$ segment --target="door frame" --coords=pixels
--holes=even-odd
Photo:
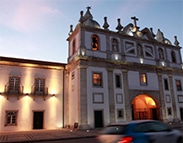
[[[143,94],[139,94],[132,99],[131,104],[131,108],[132,112],[131,110],[132,116],[132,120],[136,120],[135,117],[134,113],[135,115],[135,109],[133,103],[134,105],[134,102],[135,98],[139,96],[144,95],[151,98],[156,104],[156,108],[150,108],[148,109],[156,109],[156,114],[157,114],[156,118],[157,116],[156,120],[160,120],[160,112],[159,111],[160,109],[158,100],[153,96],[150,96],[152,95],[141,93]],[[152,114],[152,110],[151,110],[151,114]]]
[[[43,130],[44,128],[44,114],[45,110],[32,110],[32,115],[33,113],[32,118],[32,129],[35,130],[37,129],[34,129],[34,113],[37,112],[42,112],[43,114],[42,128]]]
[[[104,110],[102,109],[97,109],[93,111],[94,124],[94,128],[99,128],[101,127],[96,127],[95,116],[95,112],[97,111],[101,111],[102,119],[102,125],[100,126],[104,127]]]

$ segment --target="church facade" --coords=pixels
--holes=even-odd
[[[165,37],[159,28],[156,35],[151,28],[144,28],[141,31],[137,24],[138,18],[132,17],[133,22],[125,26],[121,24],[120,19],[117,19],[117,24],[116,31],[109,30],[110,25],[108,24],[107,17],[104,17],[104,22],[102,28],[98,22],[94,20],[88,6],[85,14],[81,10],[79,22],[74,29],[71,24],[68,40],[68,64],[4,57],[0,58],[1,77],[0,86],[0,113],[1,119],[0,130],[21,130],[44,129],[50,129],[66,127],[72,127],[75,122],[79,124],[80,129],[98,128],[103,127],[113,122],[126,121],[142,119],[151,119],[160,120],[166,122],[178,122],[183,120],[183,72],[181,52],[181,48],[175,35],[174,45]]]

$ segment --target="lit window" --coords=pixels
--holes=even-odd
[[[96,51],[99,50],[99,39],[97,35],[93,35],[92,38],[92,50]]]
[[[181,82],[180,80],[176,80],[176,85],[177,91],[182,91],[182,87]]]
[[[141,73],[140,76],[140,84],[143,85],[147,85],[147,77],[145,73]]]
[[[115,82],[116,88],[121,88],[121,76],[119,75],[115,75]]]
[[[102,74],[100,73],[93,73],[93,86],[102,86]]]
[[[116,38],[115,40],[113,37],[112,42],[112,49],[114,52],[118,52],[119,50],[118,46],[118,42]]]
[[[35,81],[35,92],[34,90],[35,94],[38,94],[43,95],[45,91],[45,79],[41,78],[36,78]]]
[[[9,80],[9,93],[19,93],[20,91],[20,77],[10,77]]]
[[[5,126],[13,126],[17,125],[17,112],[19,111],[6,111],[6,122]]]

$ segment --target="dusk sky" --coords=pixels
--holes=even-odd
[[[174,37],[176,35],[181,47],[183,47],[183,0],[0,0],[0,56],[31,59],[38,60],[58,62],[63,63],[67,63],[68,51],[68,44],[66,40],[67,39],[71,23],[75,27],[78,23],[80,16],[80,10],[86,12],[86,7],[91,5],[91,14],[93,15],[93,19],[99,23],[102,28],[105,15],[108,19],[109,29],[116,32],[117,18],[121,18],[121,24],[125,26],[130,23],[133,23],[132,16],[135,16],[140,20],[136,22],[142,31],[145,27],[149,28],[152,27],[155,34],[159,28],[164,33],[164,37],[170,40],[174,44]]]

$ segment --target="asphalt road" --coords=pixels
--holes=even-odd
[[[85,138],[81,139],[74,139],[64,140],[50,141],[36,142],[33,143],[44,143],[42,142],[47,143],[100,143],[94,138]]]

